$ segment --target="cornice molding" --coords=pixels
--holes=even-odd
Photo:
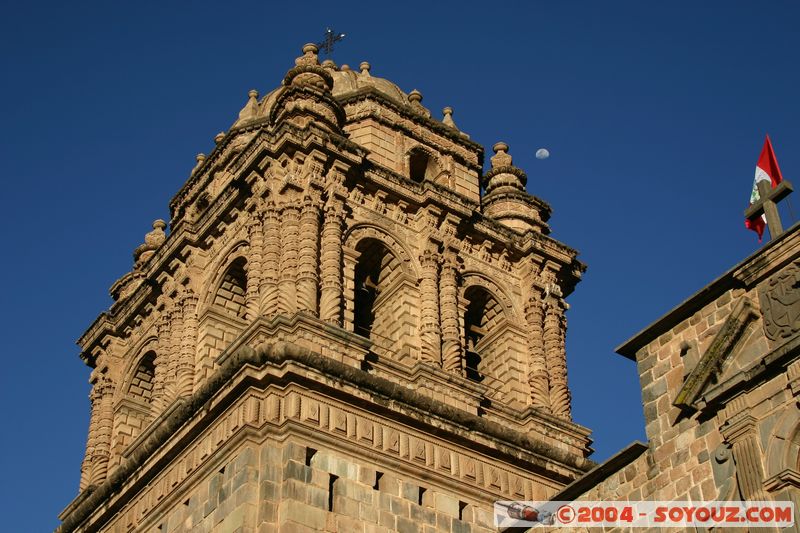
[[[56,533],[67,533],[77,530],[94,511],[102,507],[133,478],[139,486],[157,475],[159,469],[157,464],[143,471],[142,467],[185,425],[191,423],[198,425],[192,432],[197,434],[214,419],[241,394],[242,390],[251,387],[254,383],[242,383],[243,387],[237,387],[235,376],[246,367],[260,368],[271,367],[284,370],[283,380],[311,380],[306,372],[292,372],[290,368],[293,363],[312,369],[336,383],[344,382],[374,396],[372,402],[388,407],[400,417],[412,417],[416,423],[441,436],[447,433],[446,427],[458,428],[476,436],[481,435],[493,442],[494,453],[508,454],[528,463],[531,468],[549,471],[555,464],[577,473],[585,472],[597,465],[593,461],[566,452],[499,424],[423,396],[404,386],[316,353],[309,349],[285,342],[262,345],[255,349],[245,345],[218,358],[220,367],[198,390],[188,397],[178,399],[153,423],[146,429],[125,453],[127,460],[114,470],[102,484],[81,493],[62,515],[63,523],[57,528]],[[181,450],[170,448],[169,457],[174,456]],[[354,400],[363,403],[365,398]]]

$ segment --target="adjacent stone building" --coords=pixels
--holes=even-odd
[[[563,490],[556,500],[597,500],[792,501],[796,509],[800,508],[800,412],[798,405],[800,390],[800,224],[794,226],[618,348],[620,354],[636,361],[640,378],[648,444],[635,443]]]
[[[483,173],[483,149],[455,126],[450,108],[434,120],[417,90],[407,94],[362,63],[357,71],[318,59],[316,46],[307,44],[279,87],[262,97],[254,90],[230,130],[217,135],[212,153],[199,156],[188,180],[170,203],[170,224],[158,220],[135,252],[133,269],[110,288],[115,303],[80,337],[81,357],[92,368],[91,417],[78,497],[62,512],[59,531],[235,532],[302,531],[493,531],[493,501],[549,499],[591,469],[589,431],[572,422],[564,352],[566,300],[585,269],[572,249],[549,237],[549,205],[526,192],[526,173],[514,166],[506,144],[496,143],[489,172]],[[640,358],[648,397],[675,383],[672,356],[661,353],[680,342],[674,332],[669,345],[648,338]],[[668,407],[648,405],[652,432],[666,431]],[[710,315],[699,314],[708,328],[740,299],[731,297]],[[703,339],[683,356],[706,351]],[[718,443],[708,436],[709,454]],[[648,472],[635,466],[638,480]]]

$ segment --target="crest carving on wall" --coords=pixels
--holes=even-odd
[[[800,261],[795,261],[794,263],[771,278],[760,292],[759,297],[764,324],[765,335],[771,340],[778,340],[787,338],[800,330]]]

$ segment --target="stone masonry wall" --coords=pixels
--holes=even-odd
[[[222,457],[219,463],[198,468],[198,474],[204,474],[197,483],[178,486],[171,494],[151,490],[137,504],[136,509],[124,510],[103,531],[128,531],[133,528],[154,533],[222,533],[327,531],[332,532],[446,532],[473,533],[493,531],[491,506],[416,480],[382,472],[375,467],[330,450],[317,450],[292,441],[282,442],[268,440],[259,445],[248,442]],[[169,487],[172,477],[167,471],[157,483]]]
[[[749,387],[735,390],[716,407],[690,412],[673,405],[687,378],[708,353],[721,330],[742,305],[752,305],[753,318],[742,334],[740,339],[721,360],[720,366],[704,390],[723,390],[743,379],[750,379],[764,363],[765,357],[781,343],[765,337],[763,312],[759,304],[759,294],[769,280],[764,280],[746,290],[741,288],[728,289],[640,349],[636,354],[641,386],[648,444],[648,450],[633,462],[584,493],[579,499],[588,500],[798,500],[797,490],[778,480],[797,467],[797,446],[792,447],[787,441],[796,440],[798,424],[795,377],[800,371],[800,362],[796,361],[782,370],[770,373]]]

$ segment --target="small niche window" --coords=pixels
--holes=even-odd
[[[334,505],[334,495],[336,488],[336,483],[339,478],[333,474],[329,474],[328,493],[328,511],[335,512]]]
[[[409,176],[413,181],[420,182],[426,179],[433,180],[438,174],[438,167],[434,158],[427,151],[417,148],[410,150],[408,156],[409,172]]]
[[[318,450],[308,447],[306,449],[305,465],[307,466],[311,466],[312,461]]]

